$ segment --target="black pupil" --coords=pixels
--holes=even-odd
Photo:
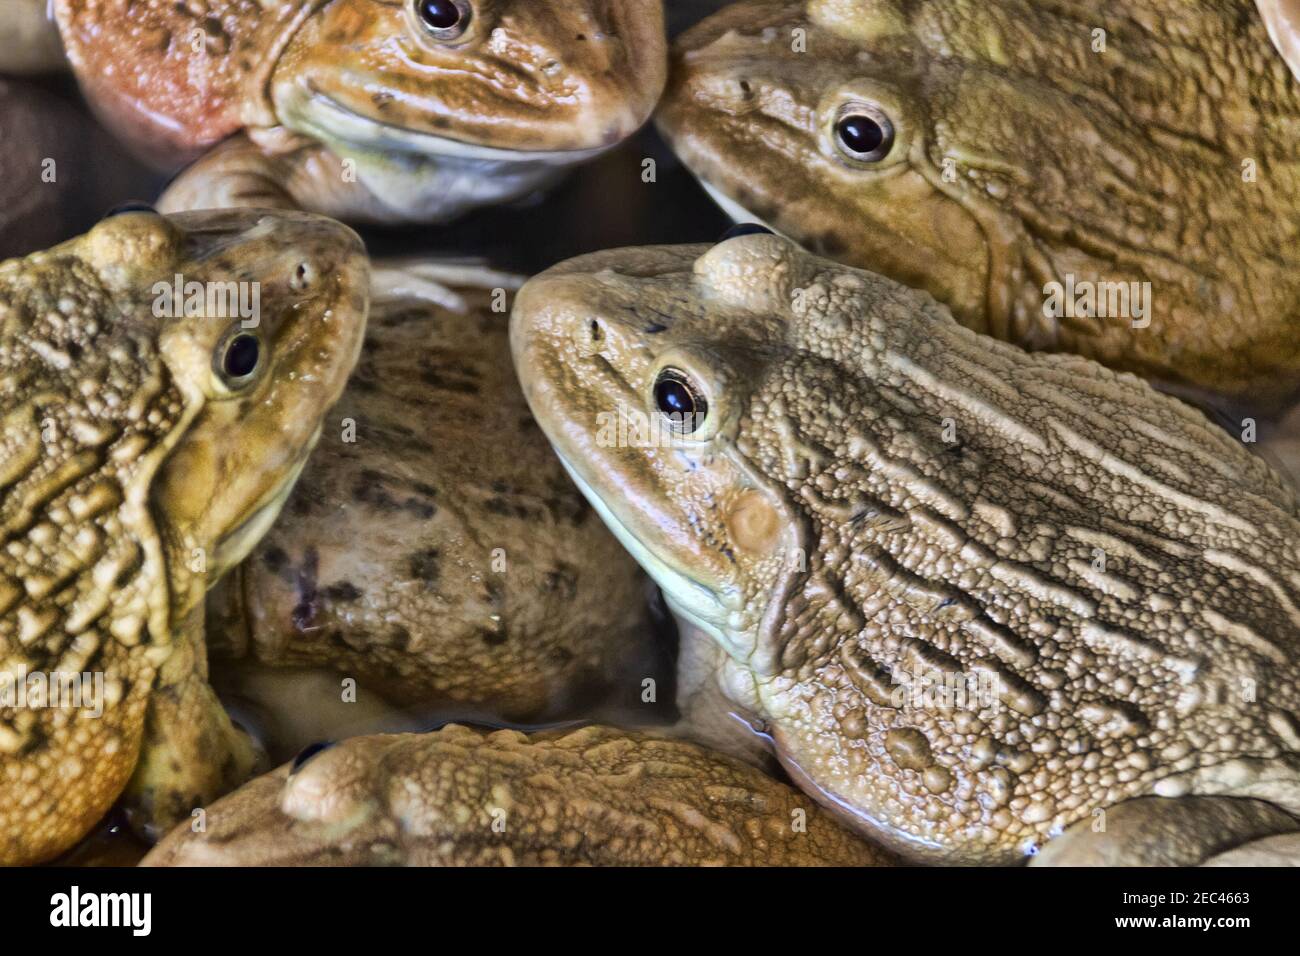
[[[885,133],[880,124],[868,116],[858,115],[850,115],[841,119],[837,125],[837,134],[846,147],[853,152],[864,154],[871,153],[879,148],[885,139]]]
[[[460,8],[451,0],[421,0],[419,11],[424,22],[434,29],[443,30],[453,28],[460,22],[461,16]]]
[[[655,388],[655,398],[658,409],[664,414],[675,420],[684,422],[698,411],[695,398],[690,389],[681,381],[672,377],[664,377],[657,382]]]
[[[227,375],[233,378],[242,378],[252,373],[257,365],[260,349],[258,341],[253,335],[238,335],[228,346],[225,354],[223,367]]]

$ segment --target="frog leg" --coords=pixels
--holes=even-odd
[[[454,289],[468,287],[483,289],[500,288],[512,292],[520,288],[525,277],[492,269],[481,260],[425,257],[378,260],[371,262],[371,305],[382,302],[415,300],[428,302],[460,314],[467,312],[468,302]]]
[[[267,768],[267,757],[245,732],[235,726],[208,682],[200,605],[174,650],[160,668],[147,708],[139,758],[123,797],[132,828],[149,840],[157,840],[178,821]]]
[[[1212,796],[1153,797],[1134,798],[1097,812],[1076,823],[1046,845],[1030,863],[1036,866],[1146,866],[1229,865],[1253,853],[1263,855],[1291,849],[1291,864],[1300,863],[1300,821],[1270,802],[1248,798]]]
[[[1287,63],[1295,77],[1300,81],[1300,0],[1255,0],[1258,10],[1265,23],[1271,41]]]
[[[174,213],[200,209],[244,207],[308,210],[351,222],[380,223],[395,221],[394,211],[376,198],[359,180],[354,161],[345,160],[312,139],[279,127],[237,134],[223,141],[179,174],[165,190],[156,205],[161,213]]]
[[[187,168],[170,183],[156,204],[158,211],[167,214],[202,209],[244,207],[283,209],[296,209],[300,207],[284,184],[286,178],[278,158],[266,153],[242,133],[224,141]]]
[[[0,74],[27,75],[66,70],[67,63],[57,24],[48,13],[48,0],[5,0],[0,6],[0,34],[8,38],[0,52]]]
[[[673,736],[682,738],[743,761],[767,773],[779,773],[779,767],[763,722],[756,714],[732,700],[722,686],[726,654],[713,638],[679,616],[677,620],[679,636],[676,701],[680,718],[666,731]]]

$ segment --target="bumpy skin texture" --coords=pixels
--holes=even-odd
[[[514,731],[481,732],[452,724],[435,733],[354,737],[312,757],[293,773],[288,765],[252,782],[209,808],[204,834],[182,824],[148,854],[143,865],[395,865],[422,866],[491,865],[884,865],[891,857],[861,841],[803,795],[741,763],[685,742],[596,726],[530,736]]]
[[[1012,861],[1091,812],[1143,794],[1253,797],[1300,811],[1297,636],[1300,631],[1300,524],[1295,497],[1279,476],[1187,406],[1083,358],[1025,352],[963,328],[925,293],[803,253],[785,239],[753,234],[704,247],[631,249],[573,259],[528,282],[516,298],[511,343],[527,396],[541,426],[606,520],[664,589],[674,611],[713,635],[728,654],[718,681],[736,702],[765,719],[783,761],[796,780],[877,837],[920,859]],[[665,367],[680,371],[707,405],[706,419],[689,435],[663,431],[658,449],[601,440],[595,422],[620,405],[654,418],[653,384]],[[926,679],[964,691],[945,700]]]
[[[275,121],[267,90],[271,73],[293,33],[323,0],[209,0],[191,5],[161,0],[55,0],[54,8],[67,55],[85,94],[111,127],[160,164],[179,163],[192,159],[245,125],[269,125]]]
[[[244,131],[175,182],[160,202],[164,211],[234,205],[301,207],[347,219],[378,222],[441,220],[478,205],[515,198],[547,184],[562,170],[622,141],[648,118],[665,82],[667,57],[661,0],[463,0],[468,19],[462,34],[434,37],[415,13],[419,0],[208,0],[180,5],[169,0],[54,0],[62,33],[81,86],[114,128],[139,145],[150,159],[165,164],[192,160],[223,139]]]
[[[1300,388],[1300,142],[1293,132],[1300,90],[1249,0],[1086,0],[1046,3],[1030,0],[906,2],[902,0],[753,0],[728,7],[677,39],[670,86],[658,115],[659,127],[693,172],[731,201],[814,251],[929,291],[969,327],[1030,348],[1074,352],[1173,386],[1216,392],[1273,412]],[[1045,284],[1150,282],[1149,326],[1133,328],[1133,316],[1051,318],[1044,314]],[[880,160],[865,163],[845,156],[833,130],[841,114],[880,109],[895,128],[893,145]],[[792,50],[795,29],[805,31],[806,53]],[[1094,28],[1105,30],[1105,52],[1094,52]]]
[[[130,782],[130,801],[143,826],[171,824],[187,808],[239,782],[252,768],[252,754],[207,687],[200,604],[208,584],[244,555],[272,517],[314,441],[323,412],[338,396],[359,348],[364,326],[368,269],[361,241],[344,226],[305,214],[277,217],[246,211],[165,217],[138,212],[107,219],[86,235],[32,256],[0,264],[0,623],[0,828],[0,863],[38,862],[67,848],[95,822]],[[215,370],[240,319],[156,317],[156,282],[172,283],[177,273],[194,282],[261,282],[260,364],[246,381],[230,384]],[[28,675],[82,675],[103,675],[102,716],[93,719],[94,677],[84,685],[84,707],[32,697]]]
[[[360,360],[335,417],[355,422],[355,435],[325,434],[275,526],[245,563],[209,597],[209,631],[231,647],[213,644],[214,656],[238,655],[277,666],[333,667],[389,700],[427,712],[447,709],[519,721],[543,718],[605,688],[618,663],[652,632],[645,610],[644,577],[572,484],[529,413],[509,359],[507,315],[492,308],[509,302],[506,288],[457,286],[444,306],[401,290],[402,274],[383,267],[384,280],[399,283],[391,297],[376,295]],[[409,288],[418,288],[418,267],[410,272]]]

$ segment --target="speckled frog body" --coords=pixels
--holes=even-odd
[[[484,732],[453,724],[433,733],[358,737],[300,755],[300,759],[254,781],[210,807],[206,832],[196,834],[182,825],[152,850],[144,865],[525,866],[560,865],[874,865],[891,863],[889,855],[859,840],[805,796],[739,762],[679,740],[597,726],[527,735],[514,731]]]
[[[434,261],[406,265],[375,263],[370,320],[361,357],[334,415],[344,426],[324,435],[278,521],[244,564],[217,587],[207,602],[214,658],[236,657],[278,667],[330,667],[392,703],[422,713],[530,722],[575,713],[583,702],[601,698],[622,668],[650,643],[644,577],[572,484],[530,415],[509,359],[508,307],[519,278],[452,267],[439,302],[426,297]],[[642,671],[623,683],[639,694]]]
[[[255,750],[222,710],[207,683],[201,601],[208,585],[243,557],[273,520],[319,433],[322,417],[340,393],[360,347],[366,314],[369,269],[361,241],[345,226],[315,215],[241,210],[165,216],[141,211],[109,217],[84,236],[35,255],[0,263],[0,658],[0,863],[31,863],[52,857],[82,837],[121,795],[142,830],[157,830],[246,778],[256,765]]]
[[[555,267],[524,285],[513,312],[511,344],[530,405],[564,462],[606,521],[662,588],[673,610],[723,649],[715,680],[740,710],[754,715],[794,779],[869,835],[920,861],[1010,862],[1040,851],[1060,860],[1108,838],[1092,826],[1098,815],[1125,822],[1122,833],[1142,832],[1141,820],[1169,821],[1165,839],[1109,845],[1121,859],[1197,861],[1238,844],[1294,832],[1300,804],[1300,519],[1294,494],[1277,474],[1187,406],[1138,380],[1075,356],[1029,353],[963,328],[926,293],[816,257],[774,235],[743,235],[709,247],[662,247],[596,253]],[[659,426],[646,441],[600,442],[593,423],[612,411]]]
[[[1300,381],[1300,139],[1293,134],[1300,107],[1300,85],[1269,38],[1298,66],[1294,4],[1243,0],[1153,0],[1102,2],[838,0],[745,0],[709,18],[676,40],[668,92],[658,114],[659,127],[689,167],[736,218],[760,220],[816,252],[929,291],[970,328],[1031,348],[1078,353],[1199,398],[1218,397],[1273,414],[1295,397]]]
[[[351,221],[439,222],[478,206],[518,198],[552,182],[560,171],[617,144],[645,122],[662,88],[667,69],[661,0],[199,0],[55,0],[53,7],[69,60],[88,98],[112,127],[162,166],[206,156],[172,184],[158,205],[164,212],[235,205],[303,208]],[[42,7],[47,0],[17,0]]]

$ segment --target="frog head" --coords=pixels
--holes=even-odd
[[[326,144],[346,162],[352,159],[358,176],[375,190],[392,193],[396,179],[443,182],[454,173],[463,192],[467,180],[486,181],[516,193],[544,180],[557,169],[599,154],[629,136],[648,118],[667,77],[662,3],[652,0],[336,0],[307,20],[291,39],[271,78],[270,93],[279,122]]]
[[[347,227],[315,215],[237,210],[161,216],[149,211],[132,211],[105,219],[81,240],[82,256],[136,322],[152,326],[166,374],[181,397],[183,419],[166,442],[150,452],[162,459],[150,492],[150,504],[173,542],[176,564],[189,564],[201,548],[208,582],[238,562],[271,524],[320,433],[323,412],[337,400],[360,350],[368,303],[368,263],[361,240]]]
[[[712,249],[696,246],[626,250],[583,257],[553,268],[524,286],[512,316],[512,350],[533,412],[573,477],[614,532],[662,588],[673,610],[721,642],[730,655],[751,669],[770,674],[777,666],[773,633],[786,593],[807,567],[808,528],[785,484],[781,436],[763,437],[770,410],[801,399],[788,388],[791,361],[799,361],[800,323],[789,321],[792,299],[811,259],[782,238],[768,235],[727,239]]]

